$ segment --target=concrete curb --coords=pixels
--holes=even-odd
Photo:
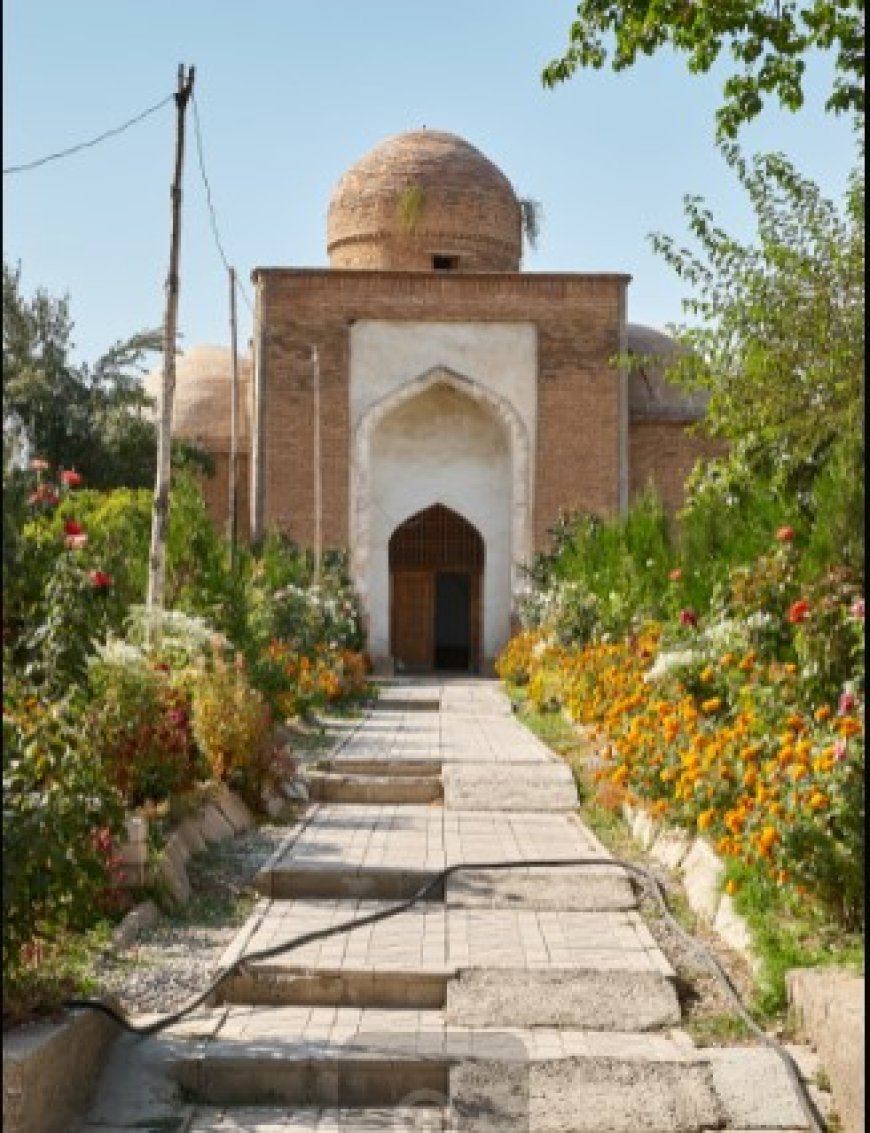
[[[835,1105],[845,1133],[862,1133],[865,1128],[864,1084],[865,1016],[864,999],[865,979],[845,969],[832,967],[819,969],[793,969],[787,973],[786,979],[789,1002],[796,1016],[800,1030],[814,1047],[829,1077]]]
[[[89,1010],[70,1012],[60,1023],[38,1023],[16,1029],[3,1036],[3,1133],[68,1133],[84,1116],[100,1077],[106,1049],[117,1033],[118,1025],[101,1013]]]

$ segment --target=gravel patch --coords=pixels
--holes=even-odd
[[[124,1011],[130,1015],[171,1012],[205,988],[215,971],[220,958],[246,919],[257,898],[251,882],[260,866],[275,852],[292,827],[287,825],[264,825],[189,859],[187,868],[194,893],[188,906],[174,915],[164,915],[157,924],[141,933],[128,947],[108,951],[96,962],[94,973],[102,992],[116,997]]]

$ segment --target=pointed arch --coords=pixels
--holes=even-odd
[[[360,418],[352,437],[350,501],[351,566],[354,580],[366,609],[369,595],[368,569],[372,554],[373,511],[376,505],[372,495],[372,440],[377,427],[398,408],[437,387],[449,388],[476,403],[501,424],[509,440],[511,473],[510,494],[510,580],[512,594],[518,587],[520,566],[529,560],[531,553],[532,468],[531,463],[531,440],[525,422],[508,400],[463,374],[446,366],[440,365],[428,369],[371,405]]]

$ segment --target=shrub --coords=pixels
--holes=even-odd
[[[264,696],[250,685],[241,653],[231,662],[216,650],[207,662],[201,664],[192,678],[192,720],[194,736],[209,765],[213,779],[226,782],[235,789],[256,809],[262,808],[262,787],[280,754],[273,742],[273,724],[271,712]]]
[[[101,762],[110,781],[122,795],[128,808],[139,806],[148,801],[161,801],[173,794],[190,790],[205,770],[193,737],[190,697],[183,684],[173,680],[168,665],[151,663],[135,650],[121,651],[116,649],[104,651],[103,657],[90,666],[91,703],[86,716],[85,732],[94,755]]]
[[[48,705],[38,699],[34,689],[8,673],[4,673],[3,752],[3,957],[4,997],[13,995],[41,941],[50,940],[66,929],[81,929],[95,923],[111,880],[110,855],[112,835],[120,830],[122,813],[120,797],[107,780],[100,763],[81,740],[80,706],[71,698]]]

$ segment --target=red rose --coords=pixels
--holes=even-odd
[[[83,481],[82,475],[73,470],[65,470],[60,473],[60,479],[63,484],[70,488],[80,486]]]
[[[810,613],[810,603],[803,599],[799,599],[792,603],[788,611],[787,618],[788,622],[792,624],[798,624],[804,621]]]
[[[111,575],[101,570],[91,570],[88,574],[89,580],[95,589],[109,589],[113,584],[113,580]]]
[[[776,541],[789,543],[793,541],[795,537],[795,532],[793,527],[789,526],[781,526],[776,533]]]
[[[693,609],[683,609],[679,616],[681,624],[694,627],[698,625],[698,615]]]
[[[679,568],[674,568],[669,572],[668,577],[670,581],[676,582],[681,580],[683,576],[683,571]]]
[[[80,524],[73,520],[67,520],[64,525],[64,532],[66,536],[78,536],[84,534],[84,530]]]

